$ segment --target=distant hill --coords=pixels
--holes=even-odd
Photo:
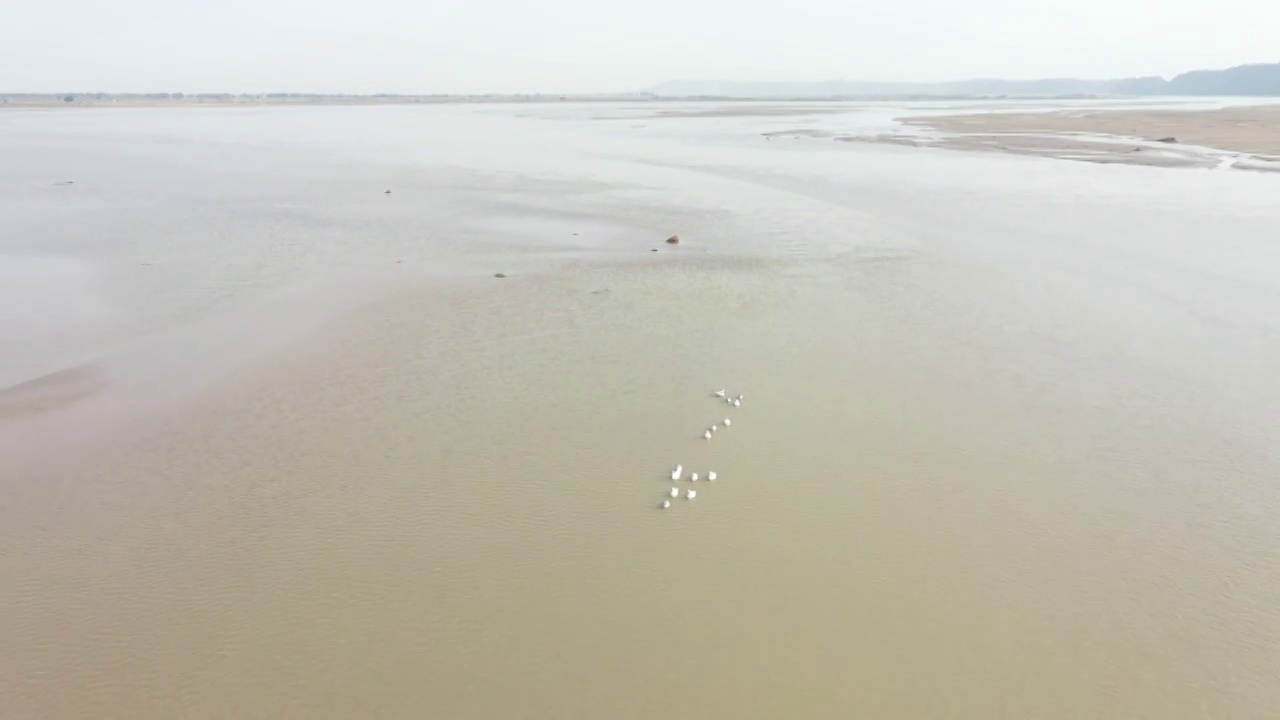
[[[648,93],[661,97],[786,98],[807,99],[815,98],[917,96],[931,97],[982,96],[1018,96],[1022,97],[1124,95],[1197,95],[1280,96],[1280,63],[1243,65],[1221,70],[1199,70],[1181,74],[1170,80],[1155,76],[1104,80],[1053,78],[1028,80],[975,79],[934,83],[837,81],[803,82],[730,81],[669,81],[647,89]]]
[[[1180,74],[1167,83],[1164,94],[1189,95],[1241,95],[1250,96],[1257,95],[1280,96],[1280,63],[1242,65],[1222,70],[1199,70]]]

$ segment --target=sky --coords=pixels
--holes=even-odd
[[[815,80],[930,81],[974,78],[1171,76],[1185,70],[1280,60],[1280,3],[1276,0],[981,0],[782,0],[648,0],[622,3],[591,0],[0,0],[0,92],[199,92],[444,93],[603,92],[639,90],[666,80]]]

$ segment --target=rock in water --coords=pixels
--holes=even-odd
[[[678,235],[673,235],[668,238],[664,241],[668,244],[680,244],[680,239]]]
[[[508,277],[503,273],[495,273],[493,277],[501,279]]]
[[[1167,136],[1158,139],[1155,141],[1162,143],[1170,144],[1178,142],[1177,138],[1172,136]]]

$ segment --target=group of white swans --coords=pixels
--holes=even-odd
[[[726,403],[734,407],[740,406],[744,396],[740,394],[735,397],[728,396],[723,388],[713,393],[714,397],[724,399]],[[710,440],[722,426],[729,428],[732,424],[731,419],[726,417],[721,423],[713,423],[703,434],[704,440]],[[670,474],[671,480],[677,482],[681,480],[684,472],[682,464],[677,464]],[[687,489],[684,495],[686,499],[691,500],[697,498],[697,490]],[[671,487],[670,492],[670,498],[679,498],[681,493],[679,487]],[[706,481],[716,481],[717,473],[709,470],[705,475]],[[700,478],[699,473],[691,472],[689,478],[690,482],[697,482]],[[659,506],[664,509],[671,507],[671,499],[664,499]]]

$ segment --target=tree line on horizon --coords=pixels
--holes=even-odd
[[[982,79],[930,83],[908,82],[868,82],[840,80],[811,82],[730,81],[677,80],[665,82],[637,93],[606,93],[571,95],[550,93],[450,95],[446,94],[344,93],[121,93],[99,92],[73,93],[0,93],[0,103],[28,100],[45,101],[52,99],[64,102],[122,100],[219,102],[281,102],[317,100],[407,102],[437,101],[458,98],[506,98],[534,100],[600,98],[794,98],[798,99],[890,97],[1021,97],[1164,96],[1280,96],[1280,62],[1241,65],[1219,70],[1193,70],[1168,79],[1156,76],[1101,80],[1066,78],[1046,78],[1030,80]]]

